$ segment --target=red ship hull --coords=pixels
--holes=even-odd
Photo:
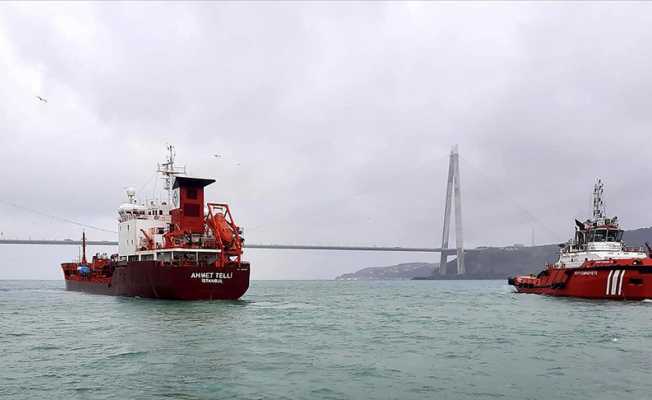
[[[508,279],[508,283],[514,286],[519,293],[528,293],[552,296],[573,297],[590,299],[635,300],[652,299],[652,259],[630,260],[589,261],[579,268],[548,268],[536,276],[520,276]]]
[[[68,290],[107,295],[180,300],[237,300],[247,291],[249,285],[250,270],[248,262],[237,265],[227,265],[222,268],[193,266],[174,266],[155,261],[136,261],[121,265],[116,265],[111,276],[93,276],[87,277],[77,274],[70,274],[65,276],[66,288]]]

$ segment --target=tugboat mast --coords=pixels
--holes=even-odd
[[[594,186],[593,197],[593,217],[594,221],[596,221],[604,219],[606,214],[605,209],[605,205],[603,200],[604,186],[602,181],[599,178],[597,182]]]

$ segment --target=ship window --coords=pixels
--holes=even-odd
[[[184,215],[188,217],[199,217],[199,205],[195,204],[185,204],[184,207]]]
[[[186,197],[189,199],[197,199],[198,193],[196,188],[187,188],[186,191]]]
[[[173,252],[172,256],[173,260],[184,261],[197,261],[196,254],[195,252]]]
[[[609,230],[608,233],[607,240],[610,242],[617,242],[621,240],[622,234],[623,231],[619,230]]]
[[[202,264],[211,264],[216,262],[219,256],[215,253],[199,253],[198,256],[199,258],[198,262]]]

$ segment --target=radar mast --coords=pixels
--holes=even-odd
[[[164,188],[168,194],[168,204],[176,206],[178,201],[177,195],[173,188],[174,178],[179,175],[185,175],[186,171],[185,166],[177,167],[174,164],[176,153],[173,145],[168,145],[167,148],[168,154],[166,162],[158,164],[158,172],[164,176],[165,184]]]
[[[604,219],[606,215],[604,202],[603,200],[604,186],[602,181],[599,178],[597,182],[594,186],[593,197],[593,219],[596,221]]]

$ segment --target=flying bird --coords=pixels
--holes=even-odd
[[[47,99],[43,98],[40,96],[36,96],[37,99],[41,101],[46,103],[48,102]]]
[[[223,157],[219,154],[214,154],[212,155],[216,158],[220,158]]]

